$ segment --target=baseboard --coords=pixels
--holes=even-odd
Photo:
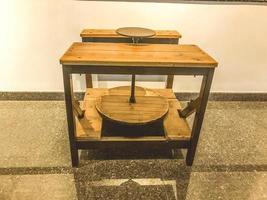
[[[15,101],[63,101],[65,97],[63,92],[0,92],[0,100]],[[78,93],[74,93],[75,97],[80,100],[82,100],[84,95],[84,93],[82,92],[76,92]]]
[[[0,100],[13,101],[63,101],[64,99],[64,93],[62,92],[0,92]],[[235,93],[219,92],[221,93],[216,92],[212,92],[210,95],[209,100],[212,101],[267,101],[267,93]],[[181,93],[175,93],[176,96],[179,100],[183,101],[187,101],[196,98],[198,95],[198,93],[183,92]],[[81,92],[76,92],[74,94],[78,100],[82,100],[85,93]]]
[[[210,101],[267,101],[267,93],[236,93],[218,92],[211,92],[209,98]],[[198,95],[198,93],[175,93],[176,96],[179,100],[184,101],[188,101],[188,100],[196,98]]]

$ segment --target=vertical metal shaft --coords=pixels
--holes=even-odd
[[[132,74],[131,87],[131,93],[129,101],[131,103],[136,103],[135,94],[135,74]],[[140,38],[132,37],[132,40],[134,45],[138,43],[139,39]]]
[[[131,89],[131,94],[129,102],[132,103],[136,103],[135,96],[135,74],[132,74]]]

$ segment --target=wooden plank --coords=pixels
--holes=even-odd
[[[103,141],[115,141],[117,138],[120,141],[129,141],[129,138],[125,137],[111,138],[101,138],[101,129],[102,119],[95,108],[96,99],[101,96],[109,94],[109,89],[97,88],[88,88],[85,95],[84,104],[82,105],[85,110],[85,117],[82,119],[76,119],[76,140],[82,140]],[[175,99],[175,95],[173,93],[171,89],[150,89],[145,95],[154,96],[159,94],[163,96],[169,97],[168,100],[169,106],[169,110],[164,120],[164,129],[166,133],[167,138],[164,140],[176,141],[181,141],[179,140],[187,141],[191,138],[191,131],[187,122],[185,119],[179,117],[177,110],[181,108],[179,101]],[[165,139],[161,137],[144,137],[140,138],[136,138],[136,141],[153,140],[163,140]],[[118,94],[120,89],[117,87],[118,93],[114,93],[113,89],[113,94]],[[122,87],[123,90],[126,90],[126,87]],[[127,90],[131,90],[129,86]]]
[[[95,104],[96,98],[87,97],[87,95],[82,106],[85,111],[84,117],[80,119],[76,118],[76,138],[86,138],[92,140],[99,140],[101,136],[102,120],[97,111],[95,108]]]
[[[118,138],[108,137],[106,141],[103,137],[101,140],[95,141],[83,139],[78,139],[77,138],[76,143],[80,150],[81,149],[105,149],[124,148],[128,148],[130,144],[132,146],[149,150],[154,149],[162,149],[166,148],[170,149],[171,148],[175,149],[182,148],[188,148],[190,144],[190,140],[179,140],[167,141],[165,137],[161,139],[158,135],[156,139],[146,137],[130,138],[122,137]]]
[[[109,94],[109,90],[106,88],[87,88],[85,93],[84,100],[85,101],[87,100],[85,99],[92,98],[97,98],[104,95],[108,95]]]
[[[89,37],[108,38],[122,38],[123,36],[117,34],[115,30],[113,29],[85,29],[81,32],[80,36],[83,38]],[[178,32],[174,30],[156,30],[156,35],[152,38],[173,38],[177,39],[181,38],[181,34]]]
[[[167,138],[171,140],[189,140],[191,136],[191,131],[186,119],[180,117],[178,113],[178,109],[181,109],[181,106],[178,100],[174,99],[170,99],[168,100],[169,104],[169,111],[164,120],[164,127],[166,134]]]
[[[130,86],[121,86],[117,87],[111,88],[108,90],[108,94],[111,95],[126,95],[130,96],[131,92],[131,90]],[[146,94],[146,90],[145,88],[136,86],[135,89],[135,96],[145,96]]]
[[[87,67],[94,66],[120,66],[124,67],[129,66],[134,66],[142,68],[145,67],[171,67],[175,68],[184,67],[194,67],[205,68],[210,67],[212,68],[217,66],[217,62],[211,57],[206,53],[198,47],[194,45],[180,45],[158,44],[141,45],[137,45],[118,43],[74,43],[65,54],[60,58],[60,63],[64,65],[87,65]]]
[[[146,88],[146,96],[160,96],[164,97],[168,99],[176,99],[176,97],[172,89],[154,89]]]

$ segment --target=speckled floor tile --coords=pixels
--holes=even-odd
[[[207,111],[205,117],[196,156],[195,158],[194,165],[225,165],[229,166],[242,165],[262,165],[267,166],[267,102],[209,102]]]
[[[77,194],[78,200],[90,199],[132,199],[192,200],[211,199],[254,199],[267,199],[266,195],[267,147],[267,102],[209,102],[193,167],[186,167],[185,162],[186,151],[156,150],[138,150],[134,147],[127,150],[118,149],[112,150],[81,151],[81,158],[80,167],[76,169],[71,169],[68,139],[66,125],[65,106],[63,101],[28,102],[0,101],[0,199],[58,199],[75,199]],[[40,190],[42,195],[37,196]]]
[[[90,199],[95,200],[93,199],[106,200],[129,200],[127,199],[136,200],[165,200],[169,199],[167,195],[166,187],[171,191],[173,186],[169,185],[163,185],[159,178],[158,184],[157,181],[153,185],[149,185],[151,180],[156,180],[158,179],[142,179],[141,181],[138,179],[109,179],[95,182],[89,182],[82,186],[85,194],[79,194],[79,200],[86,199]]]
[[[81,156],[82,160],[79,168],[75,169],[74,172],[79,200],[86,199],[126,199],[168,199],[166,189],[172,190],[171,185],[165,183],[162,178],[162,173],[158,157],[153,159],[142,159],[141,152],[131,151],[131,154],[127,154],[129,151],[115,151],[107,152],[102,150],[102,153],[91,151],[86,155],[86,151],[82,151]],[[161,157],[165,156],[170,159],[170,156],[168,150],[164,153],[160,153]],[[137,159],[131,159],[132,157],[136,157],[141,156]],[[144,156],[147,157],[148,153]],[[98,185],[102,182],[101,186]],[[152,153],[151,157],[153,157]]]
[[[65,105],[63,101],[32,101],[28,102],[24,101],[23,102],[15,101],[0,101],[0,159],[0,168],[13,167],[40,167],[63,166],[70,166],[70,157],[65,115]]]
[[[171,195],[176,195],[176,198],[169,198],[172,199],[176,199],[180,200],[180,199],[184,200],[186,197],[187,192],[190,179],[191,171],[191,167],[186,166],[184,159],[171,159],[173,160],[167,159],[160,159],[159,162],[161,168],[162,178],[165,181],[171,181],[175,187],[175,190],[172,190],[168,192],[168,197],[171,197]]]
[[[73,175],[66,175],[60,174],[62,175],[23,175],[21,176],[11,175],[0,176],[0,200],[59,200],[77,200],[75,185]]]
[[[129,147],[128,149],[120,150],[82,151],[80,167],[74,170],[74,176],[76,181],[79,200],[88,198],[91,199],[158,199],[169,200],[176,199],[175,195],[179,197],[185,197],[186,186],[188,185],[189,179],[189,173],[185,171],[184,161],[182,155],[179,151],[173,153],[172,151],[166,150],[154,149],[151,154],[147,149],[137,151]],[[178,182],[175,180],[167,178],[173,178],[173,176],[163,178],[163,172],[162,165],[171,162],[177,164],[177,160],[181,167],[178,171],[181,175]],[[99,183],[104,182],[109,182],[105,184],[101,184],[101,187],[94,185],[95,182]],[[108,183],[111,182],[112,187]],[[121,180],[124,183],[120,183]]]
[[[78,169],[74,170],[74,176],[80,190],[78,192],[82,194],[87,193],[83,186],[88,185],[93,181],[101,181],[104,179],[123,179],[146,178],[161,178],[161,170],[157,160],[104,160],[100,161],[94,160],[92,161],[84,161]]]
[[[177,199],[196,200],[213,200],[217,199],[238,200],[267,200],[267,172],[231,172],[227,171],[221,172],[212,171],[208,172],[203,172],[199,167],[200,172],[195,172],[194,168],[188,167],[185,164],[182,160],[178,159],[179,160],[161,160],[162,176],[164,180],[171,180],[175,182],[177,195]],[[172,195],[174,191],[167,191],[168,196]]]
[[[11,101],[13,102],[4,101],[0,101],[0,135],[0,148],[5,150],[0,152],[0,167],[49,166],[70,166],[69,148],[67,136],[64,101],[59,101],[51,102],[47,101],[43,102],[39,101],[21,102]],[[267,102],[209,102],[198,147],[196,158],[194,164],[199,166],[202,165],[238,165],[242,164],[251,165],[266,165],[267,161],[267,139],[266,135],[267,129]]]
[[[134,147],[128,147],[127,149],[101,150],[82,150],[80,156],[80,163],[79,167],[75,170],[80,174],[88,174],[88,172],[92,173],[89,178],[92,180],[98,180],[110,178],[147,178],[149,177],[160,178],[161,170],[160,164],[159,160],[164,159],[171,160],[175,158],[180,158],[181,154],[176,152],[175,154],[169,149],[140,149],[138,150]]]
[[[220,172],[220,173],[215,172],[207,173],[200,173],[196,172],[191,174],[191,178],[190,181],[187,195],[186,200],[213,200],[217,199],[228,200],[267,200],[267,172],[256,172],[258,173],[250,172],[234,172],[230,173],[228,172],[224,173]]]

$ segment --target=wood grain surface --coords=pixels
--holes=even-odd
[[[121,43],[89,43],[74,43],[68,50],[60,59],[60,63],[64,65],[88,65],[88,67],[101,65],[102,66],[123,66],[150,67],[199,67],[201,68],[212,67],[212,68],[217,66],[217,62],[211,57],[197,46],[195,45],[181,45],[159,44],[141,44],[137,45]]]
[[[86,92],[83,104],[81,105],[84,110],[85,108],[85,117],[82,119],[76,119],[76,138],[79,140],[101,140],[101,133],[102,119],[95,107],[96,103],[96,100],[100,97],[104,95],[109,95],[109,89],[103,88],[88,88]],[[169,109],[168,113],[167,113],[163,123],[165,132],[166,138],[161,138],[161,140],[189,140],[191,136],[191,131],[189,126],[187,122],[184,118],[180,118],[177,109],[181,109],[181,106],[179,102],[175,97],[174,92],[170,89],[145,89],[146,91],[145,96],[157,96],[159,95],[168,99]],[[124,95],[127,90],[130,91],[130,87],[124,86],[120,87],[114,88],[112,90],[113,95],[117,95],[121,94],[121,90],[124,90]],[[123,140],[128,138],[120,138]],[[155,139],[158,140],[158,138]]]
[[[96,103],[96,108],[102,117],[106,118],[116,123],[125,124],[138,125],[142,125],[156,121],[164,117],[168,111],[168,104],[167,100],[163,97],[157,96],[136,96],[136,103],[129,103],[129,95],[104,95],[99,98]]]
[[[81,32],[80,36],[83,38],[88,37],[106,37],[110,38],[111,37],[117,38],[124,37],[122,36],[117,34],[115,29],[85,29]],[[181,34],[178,32],[174,30],[155,30],[156,34],[153,38],[181,38]]]

